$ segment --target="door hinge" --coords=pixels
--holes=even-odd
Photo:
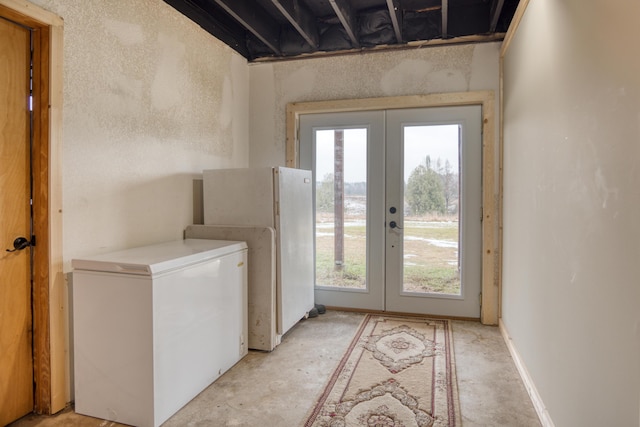
[[[31,237],[30,245],[31,247],[35,247],[36,245],[36,237],[37,236],[33,235]]]
[[[483,210],[483,206],[481,206],[480,209],[480,220],[482,223],[484,215]]]

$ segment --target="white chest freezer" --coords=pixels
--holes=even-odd
[[[77,413],[137,426],[159,426],[189,401],[247,354],[247,247],[245,243],[215,240],[188,239],[73,260],[73,299],[75,386],[75,409]]]

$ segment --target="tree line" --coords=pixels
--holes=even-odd
[[[405,186],[405,198],[412,215],[438,214],[456,214],[458,209],[459,185],[458,172],[453,169],[448,159],[443,162],[441,158],[437,158],[434,163],[430,156],[426,156],[424,163],[417,166],[411,173]],[[332,212],[334,208],[334,175],[330,173],[324,176],[322,181],[316,183],[316,209],[321,212]],[[352,183],[344,182],[344,195],[366,196],[366,182],[361,182]]]
[[[422,215],[430,213],[444,214],[451,213],[457,213],[458,206],[457,201],[459,197],[459,183],[457,171],[454,171],[448,159],[443,162],[439,157],[434,163],[432,162],[430,156],[426,156],[425,163],[417,166],[411,173],[406,184],[405,193],[405,198],[413,215]]]

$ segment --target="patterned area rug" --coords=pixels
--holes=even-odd
[[[429,426],[452,427],[461,425],[450,323],[446,320],[440,320],[373,315],[366,315],[348,350],[328,382],[306,422],[304,427],[344,427],[357,426],[380,427],[425,427]]]

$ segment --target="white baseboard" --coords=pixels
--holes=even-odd
[[[515,363],[517,369],[523,381],[525,387],[531,399],[538,416],[543,427],[555,427],[555,426],[548,412],[522,359],[514,345],[512,340],[501,318],[499,320],[499,327],[503,338]]]

